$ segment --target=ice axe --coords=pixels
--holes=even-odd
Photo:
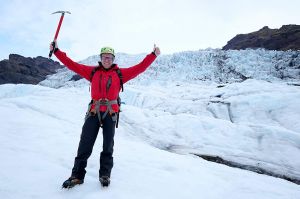
[[[56,30],[56,31],[53,42],[52,41],[53,50],[49,52],[49,59],[50,59],[52,55],[55,48],[55,42],[57,39],[60,29],[64,16],[65,13],[71,14],[71,12],[67,11],[57,11],[51,14],[53,14],[61,13],[61,15],[58,26]]]

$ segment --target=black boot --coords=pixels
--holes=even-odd
[[[104,187],[108,187],[110,183],[110,178],[107,176],[103,176],[99,178],[99,180],[102,186]]]
[[[84,180],[81,180],[75,177],[72,176],[64,182],[62,186],[62,188],[69,188],[67,189],[74,187],[74,186],[79,185],[84,183]]]

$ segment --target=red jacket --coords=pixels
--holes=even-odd
[[[91,98],[95,100],[104,99],[113,100],[117,100],[120,90],[120,80],[116,71],[115,70],[119,68],[116,64],[108,70],[103,69],[97,70],[93,76],[91,84]],[[62,63],[70,69],[82,77],[90,81],[91,74],[93,70],[96,66],[89,66],[77,63],[71,60],[63,51],[57,50],[54,54]],[[152,53],[146,56],[143,61],[136,65],[128,68],[120,68],[123,78],[123,84],[124,84],[146,70],[152,63],[157,57]],[[107,82],[110,77],[112,79],[110,89],[106,91]],[[118,104],[113,104],[112,107],[116,113],[119,109]],[[100,106],[100,111],[106,111],[106,106]]]

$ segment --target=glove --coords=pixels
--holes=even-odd
[[[159,56],[161,53],[159,47],[156,46],[156,44],[154,44],[153,52],[152,53],[157,56]]]
[[[50,43],[49,50],[52,51],[55,53],[58,49],[57,41],[55,39],[54,41]],[[54,51],[53,50],[54,48]]]

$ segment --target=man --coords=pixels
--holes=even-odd
[[[76,185],[84,183],[84,179],[86,172],[87,161],[91,154],[100,127],[103,128],[103,151],[101,152],[100,159],[99,180],[102,186],[108,186],[110,182],[111,171],[113,166],[113,155],[114,138],[116,122],[119,111],[118,96],[123,84],[134,78],[141,73],[145,71],[160,54],[160,49],[154,45],[153,52],[147,55],[142,62],[134,66],[127,68],[118,68],[117,64],[114,64],[115,54],[114,49],[107,47],[103,47],[100,52],[100,57],[101,61],[98,66],[89,66],[77,63],[68,58],[66,54],[58,49],[56,40],[50,44],[50,50],[54,50],[54,55],[67,67],[84,78],[91,82],[91,96],[92,100],[87,111],[86,119],[83,126],[77,153],[72,171],[71,177],[62,184],[63,188],[71,188]]]

